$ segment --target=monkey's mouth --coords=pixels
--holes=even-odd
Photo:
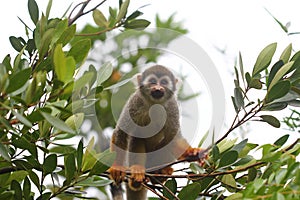
[[[163,97],[164,95],[164,91],[158,90],[154,90],[152,91],[151,92],[151,96],[155,99],[159,99]]]

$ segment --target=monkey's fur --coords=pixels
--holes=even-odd
[[[175,93],[177,80],[171,71],[160,65],[156,65],[145,70],[142,74],[137,76],[138,88],[131,96],[124,107],[112,136],[111,145],[111,151],[116,151],[116,159],[113,165],[109,170],[111,178],[115,181],[115,185],[112,187],[114,199],[123,199],[121,193],[115,191],[120,189],[120,183],[125,180],[126,170],[130,171],[131,175],[126,185],[126,192],[127,200],[142,200],[147,199],[146,195],[147,191],[142,185],[145,180],[145,171],[149,168],[160,165],[182,158],[197,154],[201,150],[197,148],[192,148],[182,136],[180,130],[178,105]],[[172,174],[174,170],[170,167],[166,167],[155,171],[155,173]],[[158,105],[158,111],[148,112],[153,105]],[[152,152],[161,151],[157,156],[149,156]],[[163,120],[163,124],[156,133],[154,129],[160,126]],[[132,124],[132,120],[137,125],[143,128],[138,128]],[[159,111],[159,108],[163,108],[165,112]],[[151,180],[153,184],[156,181]],[[154,126],[149,126],[150,123]],[[158,181],[164,181],[163,179]]]

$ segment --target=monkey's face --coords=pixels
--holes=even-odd
[[[150,74],[149,76],[144,77],[144,79],[141,83],[140,89],[143,95],[154,103],[162,103],[169,99],[174,93],[174,85],[173,81],[170,76],[166,75],[160,76],[158,76],[154,74]]]

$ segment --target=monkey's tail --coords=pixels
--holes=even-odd
[[[123,200],[123,192],[124,192],[122,188],[122,185],[121,184],[115,185],[117,184],[111,184],[110,187],[111,192],[113,200]]]
[[[146,200],[147,198],[147,189],[144,188],[144,187],[137,191],[135,191],[131,190],[131,189],[128,185],[127,183],[126,185],[126,192],[127,200]]]

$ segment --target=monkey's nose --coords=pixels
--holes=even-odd
[[[151,91],[151,96],[156,99],[159,99],[163,97],[165,93],[164,90],[164,88],[162,87],[158,87],[160,88],[156,88]]]

